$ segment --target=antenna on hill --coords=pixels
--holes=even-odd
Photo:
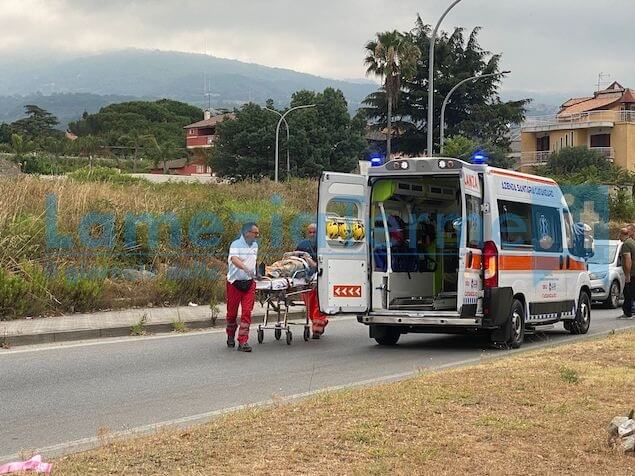
[[[608,73],[606,73],[600,72],[598,76],[597,89],[598,92],[601,91],[603,84],[607,84],[608,82],[607,80],[612,76]]]
[[[211,102],[212,90],[211,92],[212,86],[212,80],[206,78],[205,81],[205,91],[203,95],[207,97],[208,107],[208,111],[212,112],[211,111]]]

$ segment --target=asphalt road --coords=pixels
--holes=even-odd
[[[212,331],[181,335],[118,339],[0,351],[0,463],[24,449],[44,449],[44,454],[52,455],[93,444],[100,429],[115,432],[163,422],[201,421],[201,415],[209,418],[212,411],[270,400],[275,397],[287,397],[326,388],[386,378],[395,378],[426,368],[436,368],[493,355],[508,355],[510,351],[490,350],[483,341],[464,336],[410,334],[402,337],[398,347],[381,347],[368,338],[368,329],[349,316],[332,321],[323,340],[303,342],[299,326],[292,346],[274,340],[273,333],[266,333],[264,344],[258,345],[252,328],[253,353],[245,354],[226,349],[224,332]],[[635,322],[615,319],[621,312],[594,309],[589,336],[605,333],[613,329],[635,326]],[[575,339],[559,325],[528,337],[523,349],[532,348]]]

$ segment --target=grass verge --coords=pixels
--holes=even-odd
[[[635,466],[635,458],[622,455],[607,446],[606,428],[613,416],[625,414],[635,403],[635,332],[623,332],[603,338],[488,362],[474,366],[421,375],[404,381],[372,387],[324,393],[296,403],[244,410],[192,428],[164,430],[148,437],[110,442],[98,449],[61,458],[54,462],[56,474],[222,474],[228,473],[261,474],[463,474],[625,474]]]

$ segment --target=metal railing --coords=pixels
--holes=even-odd
[[[533,166],[546,164],[551,154],[557,152],[552,150],[550,151],[541,151],[521,152],[521,165],[526,166]],[[589,150],[598,152],[605,156],[606,159],[611,161],[615,158],[614,147],[588,147]]]
[[[602,110],[600,111],[591,111],[582,113],[542,116],[527,117],[522,126],[524,127],[555,126],[565,125],[569,124],[574,125],[581,125],[598,122],[620,122],[635,123],[635,111],[614,111]]]

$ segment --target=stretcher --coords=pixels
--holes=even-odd
[[[273,330],[275,339],[279,341],[284,331],[287,345],[292,343],[293,336],[291,325],[303,326],[303,339],[308,342],[310,335],[310,323],[308,310],[305,311],[305,322],[289,322],[289,308],[304,304],[302,294],[313,290],[317,283],[315,275],[309,276],[309,269],[294,272],[293,277],[269,278],[261,278],[256,281],[256,297],[261,305],[266,305],[263,323],[258,326],[257,333],[258,344],[264,342],[264,330]],[[275,319],[270,317],[270,312],[275,313]]]

